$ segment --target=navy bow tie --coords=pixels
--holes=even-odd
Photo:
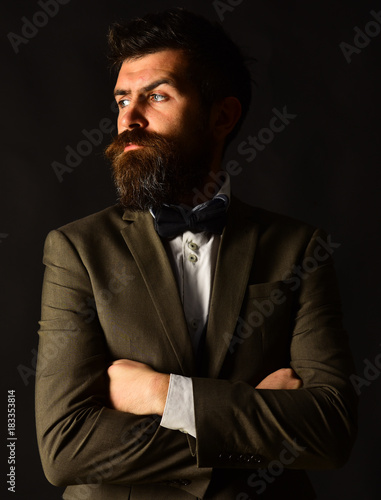
[[[160,237],[172,238],[187,231],[198,232],[210,232],[216,234],[221,234],[226,223],[228,202],[228,198],[224,195],[218,195],[213,199],[195,207],[189,211],[182,206],[174,205],[164,205],[154,212],[154,226]]]

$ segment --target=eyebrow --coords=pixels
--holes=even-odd
[[[155,80],[155,81],[144,87],[141,90],[148,92],[152,90],[161,85],[166,84],[171,86],[175,88],[177,88],[176,82],[172,79],[168,78],[163,78],[161,79]],[[131,90],[117,89],[114,92],[114,96],[129,95],[131,94]]]

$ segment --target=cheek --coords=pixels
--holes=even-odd
[[[159,111],[153,112],[149,115],[149,119],[150,123],[158,128],[167,129],[171,129],[169,128],[175,129],[178,125],[179,120],[178,115],[176,109],[168,109]]]
[[[172,133],[180,135],[184,133],[188,133],[192,134],[194,130],[197,123],[194,114],[192,110],[177,110],[171,115],[166,117],[165,126],[170,129]]]

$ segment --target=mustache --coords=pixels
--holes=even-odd
[[[124,152],[124,148],[130,143],[140,146],[146,146],[155,148],[159,148],[164,145],[168,145],[168,141],[164,137],[157,133],[153,132],[149,132],[143,129],[134,129],[132,130],[125,130],[115,137],[111,144],[106,148],[105,153],[107,157],[111,160]]]

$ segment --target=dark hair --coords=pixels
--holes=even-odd
[[[213,103],[224,97],[233,96],[237,97],[242,107],[242,116],[230,136],[229,141],[236,135],[247,113],[251,98],[251,78],[240,49],[217,23],[213,24],[204,18],[181,8],[174,8],[159,13],[149,14],[142,18],[138,18],[128,22],[112,24],[108,37],[112,67],[119,70],[124,60],[136,58],[167,49],[181,49],[187,54],[190,65],[192,79],[200,90],[201,101],[206,107],[210,107]]]

